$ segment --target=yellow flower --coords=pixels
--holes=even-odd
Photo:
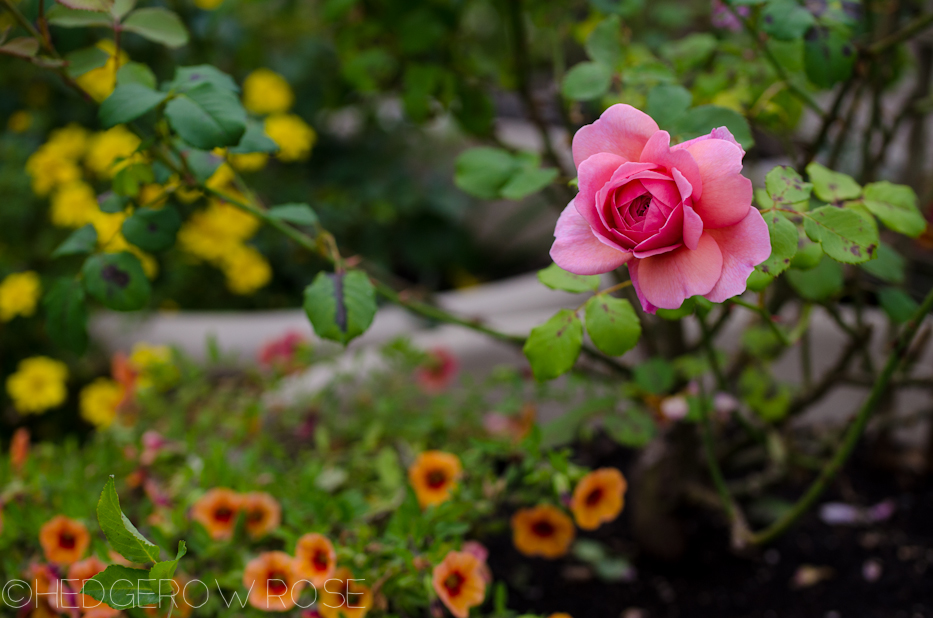
[[[148,184],[140,187],[140,192],[136,200],[140,206],[146,206],[152,208],[160,208],[166,203],[168,195],[171,189],[168,187],[157,184]]]
[[[252,247],[245,245],[239,245],[223,256],[221,266],[226,278],[227,287],[234,293],[240,295],[251,295],[266,285],[271,280],[272,272],[270,265],[261,253]]]
[[[243,103],[245,108],[254,114],[261,115],[283,113],[289,110],[294,102],[294,94],[288,82],[279,74],[267,68],[259,68],[248,75],[243,83]]]
[[[136,383],[139,388],[145,388],[153,386],[153,378],[157,376],[167,382],[172,381],[177,377],[177,370],[172,363],[172,350],[166,345],[151,345],[145,342],[140,342],[134,345],[129,358],[130,365],[138,373]]]
[[[248,173],[258,171],[264,168],[268,161],[268,154],[259,152],[260,153],[233,154],[229,155],[230,164],[238,171]]]
[[[109,249],[119,233],[123,223],[127,216],[125,212],[107,213],[98,210],[91,218],[90,222],[96,230],[97,234],[98,245],[105,250]]]
[[[32,188],[35,194],[41,196],[46,196],[56,187],[77,181],[81,178],[81,171],[77,164],[72,160],[63,156],[58,152],[46,144],[41,147],[27,159],[25,167],[27,174],[32,178]]]
[[[29,129],[32,124],[32,117],[29,112],[23,110],[19,110],[10,115],[7,125],[8,130],[15,133],[23,133]]]
[[[38,274],[32,271],[9,274],[0,284],[0,321],[8,322],[18,315],[28,317],[34,314],[41,290],[41,284]]]
[[[87,130],[74,122],[64,127],[56,130],[51,133],[45,146],[61,156],[75,161],[79,160],[84,156],[88,146],[89,134]]]
[[[194,4],[198,7],[205,10],[214,10],[220,6],[223,2],[223,0],[194,0]]]
[[[107,427],[113,422],[117,415],[118,407],[124,396],[124,390],[122,385],[111,379],[101,377],[83,388],[79,395],[80,401],[80,411],[82,418],[99,428]]]
[[[112,40],[101,40],[95,46],[108,54],[108,59],[104,65],[88,72],[76,78],[77,84],[97,102],[102,102],[111,94],[115,87],[117,69],[129,61],[127,54],[121,50],[120,54],[115,58],[116,49]]]
[[[17,371],[7,378],[6,389],[16,409],[23,414],[39,414],[62,404],[67,397],[66,381],[68,377],[68,369],[64,363],[44,356],[37,356],[25,359],[19,363]]]
[[[266,134],[279,146],[278,158],[285,162],[299,161],[307,159],[317,138],[315,131],[298,116],[293,114],[277,114],[268,117],[265,121],[264,126]]]
[[[140,144],[140,139],[121,124],[106,131],[94,135],[91,139],[85,161],[86,165],[92,172],[101,177],[112,177],[127,164],[136,151]]]
[[[223,163],[217,168],[205,184],[209,188],[214,190],[232,194],[236,191],[230,188],[236,176],[235,171],[227,163]],[[223,156],[223,150],[220,155]]]
[[[93,189],[90,185],[82,181],[76,181],[60,187],[53,195],[51,201],[50,219],[54,225],[62,227],[80,228],[93,220],[97,215],[101,214],[97,198]]]
[[[144,272],[149,279],[154,279],[158,273],[158,262],[153,256],[145,252],[138,247],[129,243],[118,229],[109,239],[106,243],[101,243],[102,250],[107,253],[113,253],[128,252],[137,257],[140,261]],[[122,213],[117,213],[121,225],[126,215]],[[112,218],[115,215],[105,215]]]

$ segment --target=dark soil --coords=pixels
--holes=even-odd
[[[625,515],[585,537],[596,538],[633,562],[637,574],[632,581],[608,583],[595,578],[589,566],[571,557],[555,561],[524,558],[511,545],[510,539],[503,537],[490,541],[490,564],[496,579],[509,584],[508,606],[514,610],[537,613],[566,612],[575,618],[745,618],[933,618],[933,480],[926,478],[899,478],[894,473],[873,469],[856,459],[822,499],[866,506],[893,498],[898,506],[891,519],[868,526],[829,526],[811,512],[798,525],[770,546],[743,557],[731,552],[725,524],[712,513],[692,510],[682,513],[689,540],[685,553],[675,561],[660,561],[639,554]],[[817,567],[824,578],[808,586],[793,585],[800,567]],[[802,487],[794,487],[785,496],[792,499]]]

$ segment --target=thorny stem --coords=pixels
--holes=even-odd
[[[903,331],[896,345],[890,354],[883,370],[846,433],[842,443],[832,458],[823,468],[817,479],[813,482],[807,491],[788,512],[765,530],[752,534],[748,539],[750,543],[757,545],[768,543],[782,534],[810,509],[849,458],[858,442],[873,411],[886,393],[891,379],[901,363],[908,347],[928,313],[933,309],[933,289],[931,289],[918,309]]]

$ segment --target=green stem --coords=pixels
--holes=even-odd
[[[700,400],[699,404],[700,414],[700,425],[705,457],[710,474],[719,496],[724,510],[730,522],[735,522],[736,508],[721,470],[716,456],[708,407],[708,401],[705,389],[700,381]]]
[[[758,314],[780,340],[782,344],[789,347],[794,343],[788,335],[775,323],[771,314],[766,308],[754,305],[737,297],[729,300],[730,303],[743,307]]]
[[[874,409],[885,395],[892,377],[898,368],[909,345],[912,341],[927,314],[933,309],[933,290],[932,288],[900,336],[897,344],[889,356],[884,368],[848,430],[841,445],[832,458],[823,468],[817,479],[813,482],[807,491],[790,510],[769,527],[760,532],[752,534],[749,540],[752,544],[760,545],[770,542],[785,532],[805,513],[811,508],[850,457],[862,434]]]
[[[933,24],[933,13],[922,15],[917,17],[909,23],[903,29],[881,39],[870,46],[867,50],[869,54],[877,55],[882,53],[902,42],[907,40]]]

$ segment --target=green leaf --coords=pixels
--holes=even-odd
[[[361,271],[352,270],[345,273],[319,273],[313,282],[306,288],[304,296],[304,307],[317,336],[346,344],[366,331],[372,322],[377,309],[374,288],[367,275]]]
[[[694,298],[687,298],[678,309],[664,309],[658,308],[656,311],[656,316],[668,321],[678,321],[694,312],[696,305]]]
[[[637,364],[633,370],[633,379],[638,386],[649,393],[657,395],[665,394],[672,389],[675,383],[676,375],[675,370],[672,364],[660,357],[655,357]]]
[[[546,268],[538,271],[537,276],[540,282],[552,289],[565,291],[573,293],[590,292],[596,292],[599,288],[601,278],[597,275],[577,275],[564,270],[556,264],[553,263]]]
[[[818,198],[826,202],[837,203],[858,198],[861,194],[862,190],[852,177],[830,170],[817,162],[812,162],[806,167],[806,171],[813,185],[813,189]]]
[[[500,190],[500,195],[506,199],[515,200],[520,200],[547,187],[558,175],[558,170],[554,168],[535,168],[529,169],[525,168],[518,171],[512,176]]]
[[[791,267],[800,270],[808,270],[818,266],[823,257],[824,253],[820,244],[811,242],[804,238],[799,244],[797,251],[794,257],[791,261]]]
[[[115,489],[113,477],[107,480],[96,509],[99,523],[112,548],[129,561],[135,563],[143,564],[158,561],[160,554],[160,549],[142,536],[121,510],[119,498]]]
[[[788,208],[799,211],[806,210],[813,187],[811,183],[805,182],[796,171],[789,167],[779,166],[771,170],[766,176],[765,183],[768,195],[771,199],[774,206],[782,208]]]
[[[159,252],[168,249],[174,245],[176,235],[182,224],[181,217],[175,209],[169,206],[156,209],[152,208],[139,208],[128,218],[123,222],[122,232],[127,241],[145,251],[152,252]]]
[[[59,3],[71,9],[87,11],[102,12],[109,12],[114,4],[114,0],[58,0]]]
[[[682,86],[674,84],[660,84],[652,89],[647,96],[646,111],[657,123],[663,130],[675,127],[677,122],[689,108],[693,99],[692,94]]]
[[[588,55],[592,60],[614,68],[620,61],[622,57],[621,20],[618,15],[613,15],[599,22],[587,38],[585,47]]]
[[[136,0],[113,0],[110,11],[111,15],[118,20],[122,19],[127,14],[136,6]]]
[[[246,130],[246,113],[235,94],[231,91],[219,88],[212,83],[206,82],[189,90],[173,99],[166,105],[165,115],[172,127],[186,143],[203,150],[211,150],[217,147],[234,146],[239,143]]]
[[[774,281],[775,277],[772,275],[761,272],[757,267],[749,276],[746,282],[747,289],[753,292],[759,292],[765,289]]]
[[[563,80],[561,91],[564,97],[571,100],[583,101],[596,99],[607,93],[611,84],[613,73],[612,67],[598,62],[582,62],[577,64],[568,71]]]
[[[892,230],[906,235],[915,238],[921,235],[927,227],[927,222],[917,207],[917,196],[913,189],[908,186],[894,184],[887,181],[882,181],[866,185],[864,189],[864,203],[868,210]]]
[[[75,279],[63,278],[55,281],[46,294],[43,302],[46,314],[45,328],[49,336],[56,345],[66,349],[78,355],[83,354],[88,345],[86,295],[80,282]]]
[[[756,267],[760,272],[774,276],[783,272],[790,266],[792,258],[796,255],[798,247],[798,228],[782,214],[776,211],[768,211],[762,215],[768,227],[772,251],[770,257],[764,262]]]
[[[456,162],[454,182],[458,188],[471,195],[484,199],[494,199],[498,197],[501,189],[511,178],[518,165],[510,153],[501,149],[489,147],[479,147],[467,150],[459,155]]]
[[[839,263],[825,256],[816,267],[803,271],[791,268],[786,274],[787,279],[791,286],[803,299],[818,302],[825,301],[842,293],[844,282],[843,270]]]
[[[611,438],[620,445],[636,448],[643,447],[651,441],[657,433],[657,426],[649,414],[637,408],[630,408],[619,413],[606,415],[602,420],[603,426]]]
[[[594,296],[587,301],[585,308],[586,329],[595,346],[604,353],[610,356],[620,356],[635,347],[641,335],[641,324],[634,309],[628,300],[617,298],[604,294]]]
[[[149,579],[153,580],[152,588],[156,591],[160,591],[159,584],[162,582],[172,580],[180,560],[187,552],[185,541],[179,541],[176,558],[173,560],[158,562],[149,570]]]
[[[918,309],[919,305],[908,293],[903,290],[898,288],[887,287],[878,290],[877,294],[879,302],[882,308],[892,321],[897,324],[902,324],[910,320]]]
[[[103,126],[107,128],[132,121],[149,112],[166,100],[166,94],[155,90],[147,86],[136,83],[118,85],[108,98],[103,101],[98,111],[99,117]]]
[[[161,8],[143,8],[132,12],[123,20],[122,29],[138,34],[151,41],[162,44],[171,48],[176,48],[186,45],[189,39],[188,33],[183,23],[176,13]]]
[[[314,210],[307,204],[292,203],[276,206],[270,209],[267,214],[271,217],[297,225],[304,226],[315,226],[318,222],[318,217]]]
[[[149,572],[145,570],[132,568],[120,565],[110,565],[106,569],[89,580],[85,582],[81,592],[116,609],[125,609],[158,604],[159,596],[152,588],[149,581]]]
[[[99,207],[102,212],[113,214],[114,213],[123,212],[130,200],[128,197],[119,194],[111,191],[104,194],[99,198]]]
[[[235,93],[239,92],[239,87],[231,76],[221,71],[212,65],[196,65],[185,67],[179,67],[176,71],[174,80],[165,85],[163,89],[175,90],[181,92],[186,92],[207,83],[211,84],[217,88]]]
[[[118,311],[133,311],[143,308],[147,304],[151,290],[149,282],[137,257],[127,252],[93,255],[86,260],[82,269],[85,290],[94,298],[109,308]]]
[[[690,109],[678,118],[672,131],[684,139],[689,139],[703,135],[709,134],[712,129],[723,126],[727,127],[737,141],[747,150],[753,146],[754,142],[748,122],[742,115],[734,110],[714,105],[703,105]]]
[[[49,24],[61,27],[112,27],[113,23],[113,19],[110,15],[84,10],[77,10],[69,8],[61,4],[55,4],[49,8],[46,14],[46,18]]]
[[[119,170],[113,180],[112,184],[112,188],[115,194],[126,197],[135,198],[143,185],[154,182],[154,173],[150,164],[146,163],[135,163],[126,166]]]
[[[55,258],[70,255],[92,253],[96,247],[98,238],[96,230],[93,225],[88,224],[75,231],[60,245],[55,250],[50,257]]]
[[[0,53],[25,58],[32,58],[39,52],[39,42],[35,39],[31,37],[18,37],[7,42],[0,47]]]
[[[760,21],[762,30],[779,40],[790,41],[800,39],[816,21],[813,15],[794,0],[771,0],[761,14]]]
[[[804,64],[807,76],[813,84],[821,88],[830,88],[836,83],[848,79],[853,69],[857,54],[855,47],[850,40],[851,36],[847,29],[836,27],[813,26],[806,32],[804,47]]]
[[[716,51],[720,43],[714,34],[707,32],[698,32],[670,40],[662,45],[659,50],[662,57],[669,61],[680,74],[685,73],[706,63]],[[679,6],[676,10],[683,10]]]
[[[894,284],[902,284],[906,279],[906,260],[892,248],[886,244],[881,243],[878,248],[876,258],[860,265],[863,270],[883,281]]]
[[[138,84],[152,89],[156,89],[157,81],[156,77],[148,66],[142,63],[136,62],[129,62],[118,69],[116,80],[117,85]]]
[[[873,224],[856,211],[830,206],[824,206],[805,214],[804,227],[808,237],[815,242],[820,242],[824,252],[837,261],[854,264],[865,262],[873,258],[880,242],[877,231]]]
[[[68,76],[73,79],[81,76],[90,71],[104,66],[110,57],[108,53],[95,46],[80,49],[70,53],[64,58],[67,62],[65,71]]]
[[[564,308],[545,323],[533,328],[523,348],[523,352],[530,362],[535,378],[540,381],[556,378],[572,368],[580,352],[583,338],[583,326],[575,311]]]
[[[229,152],[235,154],[243,154],[260,152],[265,153],[273,153],[279,150],[278,146],[265,132],[262,123],[256,121],[248,120],[246,130],[238,145],[229,149]]]

